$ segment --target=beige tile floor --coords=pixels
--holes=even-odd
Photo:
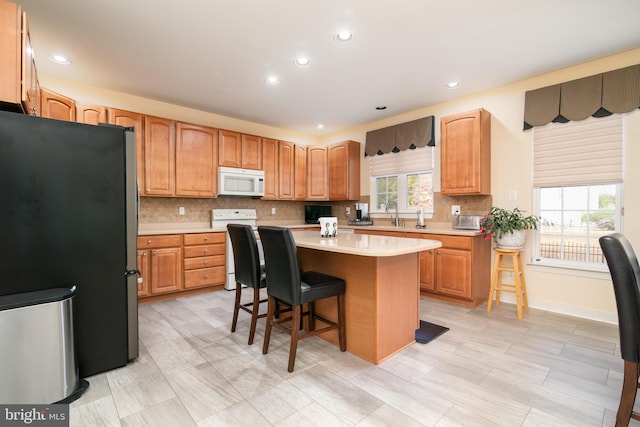
[[[261,354],[264,321],[260,320],[254,346],[246,345],[250,316],[241,312],[236,333],[230,333],[233,299],[233,292],[222,291],[213,293],[140,306],[140,358],[125,367],[90,377],[90,389],[70,407],[71,426],[402,426],[613,426],[622,383],[622,367],[616,326],[533,309],[519,322],[513,305],[503,304],[488,314],[485,306],[470,309],[425,298],[421,298],[421,319],[449,327],[450,331],[428,344],[413,344],[377,367],[316,337],[300,342],[294,373],[287,373],[288,336],[274,329],[269,355]]]

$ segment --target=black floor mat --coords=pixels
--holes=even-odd
[[[416,342],[425,344],[431,341],[444,333],[449,330],[449,328],[421,320],[420,321],[420,328],[415,331],[415,338]]]

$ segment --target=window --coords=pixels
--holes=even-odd
[[[563,264],[587,267],[607,267],[598,242],[600,236],[619,230],[620,220],[620,184],[597,184],[595,185],[549,187],[535,189],[541,206],[537,213],[541,219],[537,242],[536,261],[551,264]]]
[[[536,263],[545,265],[606,271],[606,262],[602,255],[598,240],[602,235],[621,230],[622,216],[622,115],[616,115],[603,118],[591,118],[581,121],[562,124],[551,124],[534,129],[534,191],[535,213],[541,220],[534,247]]]
[[[393,212],[397,209],[401,213],[414,213],[421,209],[426,216],[433,214],[433,188],[432,184],[433,160],[433,147],[422,147],[412,150],[407,150],[397,153],[390,153],[374,156],[370,159],[371,189],[371,212],[376,213]]]

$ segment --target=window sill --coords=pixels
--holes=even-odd
[[[605,280],[610,281],[611,277],[606,265],[601,270],[594,267],[580,266],[571,266],[556,264],[556,265],[547,263],[535,262],[536,261],[528,263],[534,271],[546,273],[590,278],[600,280]]]

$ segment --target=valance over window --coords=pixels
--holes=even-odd
[[[529,129],[535,126],[542,126],[552,122],[565,122],[575,120],[583,120],[590,116],[597,117],[602,117],[617,113],[625,113],[640,107],[640,64],[624,68],[526,92],[525,96],[524,129]]]
[[[434,133],[434,116],[429,116],[424,118],[368,132],[366,135],[365,156],[380,155],[391,152],[397,152],[427,146],[435,146]]]

